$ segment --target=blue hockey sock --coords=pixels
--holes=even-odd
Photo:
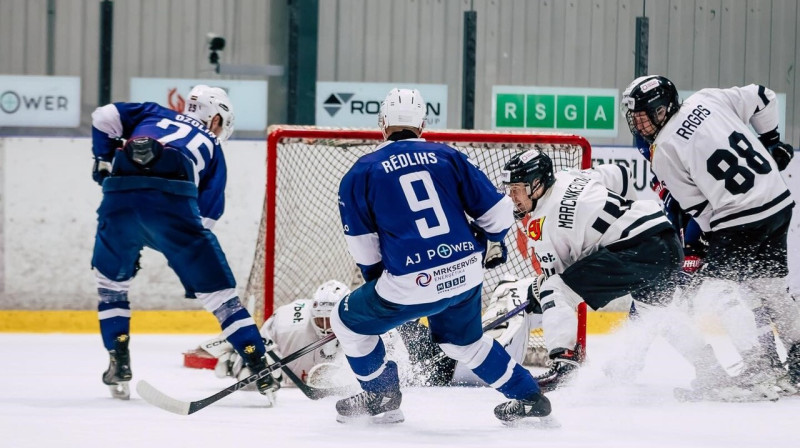
[[[258,329],[248,311],[239,305],[239,309],[231,314],[226,313],[227,317],[221,321],[222,335],[244,359],[251,359],[254,353],[260,357],[267,351]],[[214,314],[220,317],[215,310]],[[235,299],[237,304],[239,299]]]
[[[510,399],[528,399],[533,395],[540,392],[539,386],[529,371],[512,359],[506,350],[496,341],[493,341],[492,347],[483,362],[472,370],[478,377]]]
[[[365,391],[378,392],[399,389],[399,379],[397,366],[394,361],[385,362],[386,352],[383,342],[380,338],[374,349],[367,355],[360,357],[346,357],[360,384]]]
[[[108,350],[114,349],[116,337],[123,334],[129,334],[130,330],[130,304],[127,297],[127,291],[116,291],[103,288],[98,288],[98,292],[100,296],[100,301],[98,304],[98,315],[101,334],[105,348]]]

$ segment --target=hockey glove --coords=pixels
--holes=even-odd
[[[493,269],[507,261],[507,247],[503,241],[495,242],[488,240],[484,230],[472,221],[470,225],[473,235],[478,245],[484,249],[483,261],[485,269]]]
[[[101,158],[95,157],[94,162],[92,173],[92,177],[95,182],[102,186],[104,180],[110,175],[112,166],[110,162]]]
[[[794,155],[794,150],[792,146],[786,143],[782,142],[778,144],[767,148],[768,151],[776,162],[777,165],[780,171],[783,171],[788,165],[792,159]]]
[[[794,149],[790,144],[781,142],[780,139],[780,134],[776,128],[759,136],[759,139],[775,161],[780,171],[784,170],[792,159],[794,155]]]
[[[529,302],[525,309],[526,313],[540,314],[544,313],[541,307],[540,297],[541,293],[541,288],[545,278],[544,274],[540,274],[531,284],[528,290],[527,298]]]
[[[484,257],[484,267],[487,269],[493,269],[506,262],[508,253],[506,245],[503,241],[498,242],[488,241]]]

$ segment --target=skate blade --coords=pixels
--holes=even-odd
[[[389,424],[400,423],[404,421],[404,413],[399,409],[372,416],[363,415],[359,416],[349,416],[337,415],[337,422],[347,424],[359,423],[362,424]]]
[[[547,429],[556,429],[561,427],[561,423],[551,415],[543,417],[527,417],[512,421],[504,421],[502,422],[505,426],[515,428],[524,428]]]
[[[108,386],[113,399],[130,400],[130,390],[128,381],[122,381],[116,384]]]

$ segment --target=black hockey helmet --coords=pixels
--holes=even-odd
[[[665,77],[656,75],[648,75],[636,79],[623,91],[620,107],[623,114],[633,135],[638,135],[650,143],[654,141],[659,132],[670,118],[679,110],[681,103],[678,92],[673,82]],[[646,135],[635,127],[633,112],[644,111],[654,128]]]
[[[541,179],[541,183],[548,189],[555,181],[552,160],[547,154],[537,149],[531,149],[514,156],[505,164],[502,173],[502,180],[504,184],[519,183],[524,183],[531,184],[537,179]]]
[[[526,193],[531,199],[535,208],[536,201],[532,197],[534,191],[541,185],[544,192],[551,187],[555,182],[555,178],[552,159],[545,153],[537,149],[531,149],[514,156],[505,164],[501,173],[502,182],[507,185],[509,184],[522,183],[526,184]],[[519,219],[527,212],[515,212],[515,216]]]

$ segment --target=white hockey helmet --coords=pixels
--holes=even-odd
[[[321,335],[325,335],[329,333],[331,328],[330,323],[330,316],[334,308],[339,301],[351,292],[349,288],[341,282],[336,280],[329,280],[318,287],[313,297],[313,302],[311,312],[313,324]]]
[[[378,119],[379,128],[386,134],[385,130],[390,127],[395,126],[407,128],[416,128],[421,132],[426,124],[427,108],[426,104],[418,90],[414,89],[402,89],[394,88],[388,94],[381,104]]]
[[[231,135],[234,129],[234,114],[232,105],[227,94],[222,88],[203,85],[196,85],[190,92],[185,102],[183,114],[201,121],[209,127],[214,116],[220,115],[222,119],[222,132],[217,136],[221,142],[226,141]]]

